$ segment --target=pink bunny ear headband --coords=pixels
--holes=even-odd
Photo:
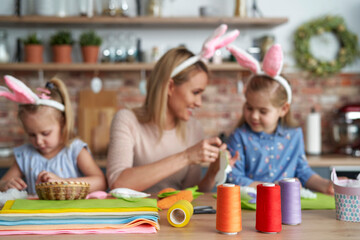
[[[50,97],[46,95],[48,89],[40,89],[43,93],[39,96],[37,95],[21,81],[7,74],[4,78],[7,86],[14,91],[12,93],[7,87],[0,86],[0,96],[3,96],[8,99],[15,102],[22,104],[26,104],[43,105],[52,107],[61,111],[64,111],[65,109],[64,105],[54,100],[49,99]]]
[[[215,51],[227,45],[232,42],[236,39],[240,32],[238,30],[234,30],[224,35],[227,29],[227,25],[226,24],[222,24],[217,28],[209,38],[205,41],[203,45],[202,50],[199,54],[189,58],[173,69],[172,74],[171,72],[171,77],[175,76],[183,70],[195,63],[201,60],[205,62],[214,55]]]
[[[288,82],[282,77],[280,75],[283,65],[283,55],[281,47],[279,44],[275,44],[268,50],[264,58],[263,63],[263,67],[262,65],[263,70],[261,70],[260,63],[252,56],[243,50],[238,48],[233,45],[228,46],[227,48],[234,56],[240,65],[244,67],[249,69],[253,74],[260,75],[265,75],[270,77],[281,84],[285,88],[288,98],[288,102],[290,105],[292,98],[292,93],[291,88]]]

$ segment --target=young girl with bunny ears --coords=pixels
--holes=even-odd
[[[283,63],[282,51],[280,45],[275,44],[271,47],[264,57],[262,71],[257,60],[242,50],[234,46],[228,46],[227,48],[235,57],[241,66],[250,69],[252,75],[249,79],[246,86],[245,91],[246,102],[243,108],[243,115],[236,130],[232,133],[227,142],[228,148],[233,155],[240,155],[228,176],[228,181],[243,186],[248,186],[253,187],[264,182],[275,182],[285,178],[298,178],[303,186],[312,190],[333,195],[333,189],[330,181],[321,177],[310,168],[307,162],[304,147],[303,134],[301,128],[296,127],[291,117],[290,108],[292,97],[291,88],[287,80],[280,75]]]
[[[208,82],[208,71],[205,61],[214,55],[215,50],[223,47],[234,40],[240,34],[236,30],[224,35],[227,29],[227,25],[221,25],[210,38],[206,40],[200,53],[195,55],[184,47],[170,49],[156,64],[147,82],[147,94],[144,105],[132,110],[124,109],[120,110],[115,116],[112,123],[107,165],[107,177],[110,188],[129,188],[139,191],[145,191],[151,193],[158,192],[165,188],[174,188],[179,190],[198,185],[200,191],[210,191],[215,183],[215,176],[219,167],[218,157],[220,149],[227,149],[218,137],[204,139],[201,125],[192,117],[195,109],[201,106],[201,98]],[[204,178],[201,180],[201,163],[208,163],[210,166]]]
[[[90,192],[98,190],[106,190],[106,181],[104,175],[93,159],[86,143],[78,139],[73,139],[73,127],[74,123],[72,109],[69,96],[65,85],[60,79],[54,78],[46,84],[46,88],[39,88],[40,94],[39,96],[33,92],[23,83],[19,80],[11,76],[5,76],[5,82],[14,92],[10,92],[6,87],[0,87],[0,95],[5,97],[20,104],[18,110],[18,116],[23,125],[24,129],[28,136],[30,143],[14,148],[15,162],[3,177],[0,182],[0,191],[4,191],[10,188],[15,188],[19,190],[26,189],[29,194],[36,194],[35,185],[41,182],[68,180],[66,181],[81,181],[90,183]]]

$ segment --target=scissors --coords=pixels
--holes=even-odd
[[[215,214],[216,212],[215,208],[214,210],[212,206],[197,206],[195,207],[194,208],[194,214]]]

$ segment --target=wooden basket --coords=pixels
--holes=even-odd
[[[85,198],[89,192],[90,184],[85,182],[62,181],[58,181],[60,182],[47,182],[38,184],[35,186],[38,197],[42,200],[70,200],[85,199]]]

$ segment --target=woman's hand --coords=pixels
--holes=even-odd
[[[195,145],[185,150],[186,157],[188,160],[190,164],[211,163],[215,162],[219,157],[219,153],[222,148],[226,149],[226,144],[222,144],[221,140],[217,137],[213,137],[213,138],[206,139],[201,141]]]
[[[27,185],[21,178],[17,177],[13,177],[8,180],[4,181],[1,181],[0,185],[1,185],[0,189],[3,191],[5,191],[11,188],[14,188],[18,190],[22,190],[26,188],[27,186]]]
[[[43,182],[48,182],[60,180],[64,180],[63,179],[59,177],[55,174],[50,172],[45,171],[41,171],[38,175],[36,182],[36,184]]]

